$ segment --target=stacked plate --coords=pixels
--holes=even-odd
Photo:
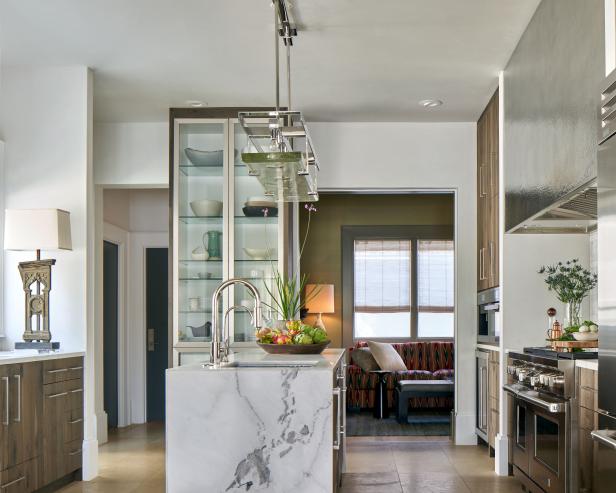
[[[276,202],[269,197],[261,196],[254,196],[248,198],[242,210],[247,217],[263,217],[266,215],[265,211],[267,210],[267,217],[277,217],[278,213],[278,208]]]

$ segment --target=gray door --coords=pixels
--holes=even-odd
[[[119,279],[118,272],[118,245],[104,240],[103,259],[103,327],[104,333],[103,337],[104,351],[104,408],[108,418],[108,428],[116,428],[118,424],[118,283]]]
[[[168,366],[168,248],[147,248],[146,253],[146,325],[147,375],[147,421],[163,421],[165,416],[165,371]]]

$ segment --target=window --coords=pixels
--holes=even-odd
[[[355,273],[354,294],[354,330],[356,338],[382,338],[383,328],[387,327],[387,336],[397,338],[410,337],[411,319],[411,299],[410,295],[411,283],[410,275],[412,242],[408,240],[356,240],[354,246],[354,269]]]
[[[454,337],[454,256],[453,241],[443,240],[417,240],[417,288],[418,292],[417,301],[418,319],[417,324],[419,338]]]
[[[352,339],[387,339],[392,340],[450,338],[454,337],[454,245],[451,228],[422,226],[380,226],[370,227],[351,226],[343,228],[343,316],[344,330],[352,329]]]

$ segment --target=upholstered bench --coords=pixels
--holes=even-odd
[[[395,391],[396,409],[397,409],[396,418],[399,423],[408,423],[408,403],[410,398],[419,397],[453,397],[455,386],[453,380],[402,380],[396,383]]]

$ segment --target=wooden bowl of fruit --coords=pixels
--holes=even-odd
[[[266,328],[260,329],[256,335],[258,346],[268,353],[273,354],[320,354],[331,342],[325,330],[321,328],[311,326],[300,322],[293,321],[287,323],[287,330]]]

